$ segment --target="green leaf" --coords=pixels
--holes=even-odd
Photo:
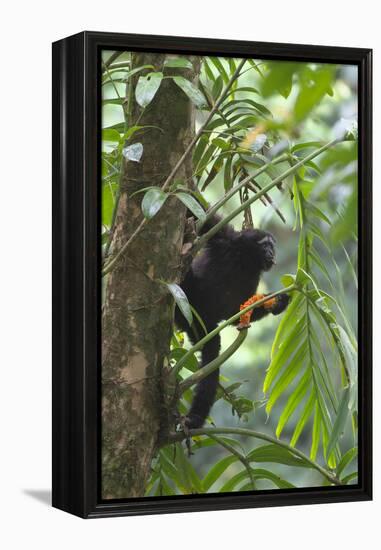
[[[276,487],[283,489],[292,488],[296,488],[293,484],[281,478],[277,475],[267,470],[257,468],[259,469],[252,469],[251,471],[253,476],[255,480],[260,479],[266,479],[272,481]]]
[[[206,105],[206,101],[203,95],[199,89],[195,87],[195,85],[185,78],[181,76],[173,76],[172,78],[174,82],[178,85],[189,98],[197,107],[201,107]]]
[[[184,316],[190,325],[192,325],[193,319],[191,308],[188,300],[186,295],[179,285],[172,283],[165,283],[174,298],[177,305]]]
[[[208,185],[213,181],[220,171],[222,169],[224,161],[224,156],[226,159],[226,155],[220,154],[213,164],[209,171],[209,173],[203,184],[202,189],[205,190]],[[213,140],[214,143],[217,140]]]
[[[305,357],[306,356],[307,340],[304,338],[299,347],[291,359],[290,363],[277,380],[272,388],[271,393],[266,406],[266,412],[269,414],[278,399],[289,387],[294,379],[302,368]],[[285,348],[290,347],[286,344],[283,344]],[[287,357],[290,357],[290,352],[287,352]],[[281,359],[278,363],[282,364]],[[297,345],[296,343],[293,348]]]
[[[254,110],[258,112],[266,117],[271,116],[271,112],[263,105],[253,100],[245,98],[247,99],[232,100],[227,99],[223,106],[221,110],[224,112],[225,116],[229,116],[238,109],[242,109],[245,107],[247,109],[253,106]],[[248,112],[253,113],[251,108]]]
[[[259,94],[259,90],[253,87],[249,87],[245,86],[247,87],[239,87],[234,91],[237,92],[249,92],[257,94]]]
[[[197,218],[201,220],[205,219],[206,213],[195,198],[189,194],[184,192],[177,192],[176,197],[194,214]]]
[[[305,347],[305,335],[303,334],[305,329],[304,324],[304,319],[300,318],[295,321],[285,339],[281,343],[276,353],[272,357],[271,363],[267,371],[263,386],[263,391],[266,393],[279,373],[286,365],[291,356],[298,350]]]
[[[174,463],[171,455],[173,455],[172,449],[162,449],[160,452],[160,465],[164,472],[168,477],[171,480],[179,485],[180,477],[178,469]],[[180,483],[180,487],[183,488],[183,487]]]
[[[346,452],[341,459],[337,467],[337,471],[336,472],[339,477],[348,465],[357,457],[358,453],[358,449],[357,447],[353,447]]]
[[[205,493],[204,488],[202,482],[199,478],[193,467],[185,455],[184,450],[181,443],[176,443],[176,452],[175,461],[176,465],[181,477],[184,484],[187,488],[189,493]]]
[[[212,157],[217,148],[216,144],[210,143],[212,144],[208,144],[208,146],[200,161],[198,162],[195,173],[198,177],[202,176],[204,171],[208,165],[211,160]]]
[[[293,392],[290,396],[282,413],[279,419],[278,424],[276,430],[276,434],[277,438],[279,438],[286,424],[293,413],[298,406],[299,406],[311,384],[311,373],[307,370],[300,380]]]
[[[143,193],[151,189],[157,189],[157,187],[155,186],[149,186],[145,187],[136,191],[130,195],[129,194],[129,198],[131,198],[136,195],[142,193]]]
[[[278,61],[274,62],[268,62],[268,71],[265,75],[262,81],[262,95],[266,98],[278,92],[284,97],[287,98],[291,92],[292,86],[293,75],[303,67],[303,64],[283,61]]]
[[[286,274],[281,277],[281,282],[284,287],[287,287],[293,285],[295,282],[295,275],[291,274]]]
[[[305,201],[306,205],[307,213],[309,212],[327,223],[327,224],[331,226],[332,224],[331,220],[324,214],[324,212],[315,205],[308,201]]]
[[[114,206],[114,198],[113,191],[116,187],[116,185],[110,185],[106,185],[102,186],[102,223],[108,227],[110,227],[111,223]]]
[[[290,444],[291,446],[295,446],[303,429],[305,425],[309,419],[314,409],[316,396],[314,389],[311,393],[309,398],[302,412],[298,422],[295,428]]]
[[[304,119],[311,110],[319,104],[324,95],[331,91],[331,84],[335,69],[334,66],[324,65],[312,71],[309,67],[305,67],[302,75],[299,94],[296,100],[294,110],[296,119],[299,121]]]
[[[136,100],[139,105],[144,108],[152,101],[160,86],[163,76],[162,72],[152,72],[147,75],[139,77],[138,82],[136,86],[135,93]]]
[[[175,68],[192,69],[193,67],[192,63],[187,59],[185,58],[178,57],[176,58],[167,58],[164,63],[165,68]]]
[[[118,131],[111,129],[107,128],[102,130],[102,141],[106,141],[119,143],[120,139],[120,135]]]
[[[195,308],[191,305],[190,305],[192,313],[200,325],[205,335],[208,333],[207,329],[203,320]]]
[[[308,142],[300,143],[294,145],[291,149],[291,152],[294,153],[300,150],[307,148],[318,148],[322,146],[322,142],[318,141],[312,141]]]
[[[349,482],[358,477],[358,473],[356,472],[352,472],[354,473],[349,474],[346,476],[341,480],[344,485],[348,484]]]
[[[332,430],[326,451],[326,460],[328,460],[334,450],[339,439],[342,435],[344,431],[346,422],[349,412],[349,408],[350,388],[345,388],[342,396],[337,414]]]
[[[208,63],[208,61],[206,57],[205,56],[202,60],[203,67],[205,70],[206,75],[209,80],[213,82],[214,82],[216,78],[215,77],[213,72]]]
[[[301,292],[296,292],[292,298],[291,302],[282,316],[281,322],[279,323],[278,327],[273,343],[271,353],[271,357],[275,357],[274,356],[280,346],[282,341],[284,340],[294,327],[294,321],[299,318],[301,312],[305,305],[305,298]]]
[[[229,77],[225,68],[221,60],[217,57],[209,57],[209,59],[214,65],[219,73],[222,77],[225,83],[228,83],[229,79]]]
[[[142,211],[145,218],[150,219],[154,217],[161,208],[167,199],[168,195],[159,188],[157,187],[153,187],[145,193],[142,202]]]
[[[214,100],[218,99],[221,93],[223,86],[223,80],[221,75],[219,76],[218,76],[213,85],[212,90],[212,95],[214,99]]]
[[[229,466],[239,459],[234,455],[229,456],[225,457],[212,466],[208,473],[203,480],[203,485],[206,493],[210,488],[222,475]]]
[[[169,354],[169,357],[168,355],[169,360],[174,360],[177,362],[183,358],[188,352],[188,350],[184,348],[178,347],[179,348],[172,349]],[[198,360],[194,354],[192,354],[187,360],[184,365],[184,367],[192,372],[196,372],[198,370],[199,366]]]
[[[234,476],[220,489],[220,492],[231,492],[234,490],[236,490],[239,484],[246,479],[251,477],[255,480],[263,479],[270,480],[275,486],[279,488],[284,489],[294,488],[295,486],[287,481],[281,478],[277,475],[267,470],[259,468],[251,468],[250,473],[246,470],[244,470]],[[239,491],[247,491],[254,489],[251,479],[249,483],[240,487]]]
[[[268,462],[279,463],[287,465],[308,468],[314,467],[306,461],[292,454],[292,452],[285,448],[275,444],[269,444],[267,445],[261,446],[251,451],[247,456],[247,460],[251,462]]]
[[[228,492],[232,492],[237,486],[237,485],[248,477],[248,471],[244,470],[234,476],[227,482],[223,485],[219,491],[221,493]]]
[[[313,426],[312,435],[312,440],[310,454],[310,458],[315,461],[319,446],[321,433],[321,414],[319,404],[316,400],[315,406],[315,410]]]
[[[138,67],[131,70],[126,73],[123,79],[125,81],[126,81],[132,76],[145,69],[154,69],[154,66],[152,65],[145,65]]]
[[[232,188],[233,184],[232,171],[232,167],[233,155],[230,155],[227,159],[225,164],[224,173],[224,188],[225,192],[227,192]]]
[[[196,167],[197,167],[204,152],[209,143],[209,139],[207,135],[203,135],[198,141],[193,154],[193,162]]]
[[[124,101],[124,98],[122,97],[120,98],[115,98],[103,99],[102,102],[102,106],[107,105],[122,105]]]

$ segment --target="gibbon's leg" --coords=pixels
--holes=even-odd
[[[214,402],[217,390],[219,379],[219,369],[217,369],[199,382],[196,388],[190,410],[186,416],[185,423],[189,429],[194,429],[202,427],[207,417]],[[220,336],[218,334],[204,345],[202,352],[202,363],[201,368],[205,366],[213,360],[218,357],[220,349]],[[208,327],[208,333],[214,328]]]

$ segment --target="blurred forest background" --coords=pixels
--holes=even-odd
[[[268,165],[254,180],[255,188],[244,187],[223,205],[219,213],[226,216],[256,192],[278,178],[292,166],[332,140],[338,141],[285,178],[268,192],[271,202],[264,196],[230,222],[239,230],[246,223],[270,231],[277,239],[277,265],[263,276],[259,292],[270,293],[297,281],[306,292],[293,291],[293,306],[283,325],[281,317],[269,316],[251,326],[244,344],[221,367],[221,384],[225,389],[212,409],[210,425],[247,428],[285,442],[346,483],[356,483],[357,413],[357,152],[356,132],[357,110],[357,66],[261,60],[247,60],[238,78],[193,151],[194,174],[193,182],[206,202],[214,205],[245,177]],[[146,495],[153,495],[319,486],[331,483],[318,470],[271,444],[248,436],[194,437],[191,457],[187,456],[184,445],[176,444],[164,448],[154,460],[151,478]],[[144,162],[144,153],[139,146],[139,130],[126,126],[125,99],[131,72],[131,54],[125,51],[102,72],[102,244],[106,259],[110,251],[109,236],[116,205],[122,157],[132,162]],[[200,127],[236,69],[240,59],[202,57],[199,86],[177,82],[197,107],[196,128]],[[141,97],[142,105],[147,106],[158,88],[163,72],[139,81],[146,95]],[[229,327],[221,332],[223,351],[238,336],[235,328]],[[175,348],[191,346],[178,332],[173,340],[172,365],[180,356]],[[168,67],[186,69],[189,58],[168,55]],[[188,409],[192,394],[187,389],[180,408],[183,413]],[[189,362],[180,374],[184,378],[191,373],[193,363]],[[107,62],[114,52],[103,51],[103,62]]]

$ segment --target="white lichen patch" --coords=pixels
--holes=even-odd
[[[137,353],[137,354],[130,356],[129,360],[126,366],[121,369],[120,374],[120,381],[129,384],[134,384],[144,380],[146,376],[149,363],[146,358],[145,354],[142,352]]]
[[[147,271],[148,276],[152,279],[154,278],[155,268],[153,264],[151,264],[148,269],[148,273]]]

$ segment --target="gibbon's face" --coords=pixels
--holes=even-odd
[[[242,232],[240,239],[246,250],[246,252],[257,264],[260,269],[266,271],[270,270],[276,262],[275,257],[275,239],[271,233],[265,231],[248,229]]]

